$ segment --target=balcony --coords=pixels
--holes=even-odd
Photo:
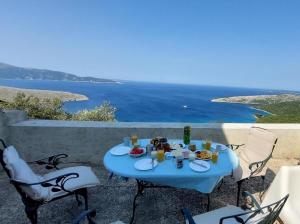
[[[141,138],[150,138],[154,136],[165,136],[169,138],[182,138],[183,127],[188,124],[180,123],[153,123],[95,122],[28,120],[23,112],[17,111],[8,111],[0,116],[0,137],[16,147],[24,159],[30,161],[58,153],[66,153],[70,156],[69,161],[91,166],[101,181],[101,185],[89,191],[90,197],[90,207],[97,210],[97,223],[109,223],[120,220],[128,224],[131,213],[132,200],[136,189],[135,180],[126,181],[118,177],[108,181],[109,174],[104,167],[102,160],[105,153],[113,146],[121,142],[124,136],[136,134]],[[206,211],[206,196],[196,191],[171,188],[166,189],[150,189],[145,191],[145,196],[139,199],[136,217],[136,223],[177,223],[176,219],[183,223],[183,218],[179,212],[181,208],[188,207],[193,214],[198,214]],[[279,140],[272,159],[268,164],[268,169],[266,179],[266,186],[271,182],[282,165],[295,165],[299,163],[300,149],[300,124],[254,124],[270,130],[278,136]],[[192,124],[192,138],[197,139],[210,138],[217,142],[225,144],[232,143],[243,143],[246,139],[248,130],[253,124],[216,124]],[[0,207],[0,223],[23,223],[28,221],[24,212],[24,207],[19,196],[1,168],[0,173],[0,196],[1,200]],[[74,198],[70,197],[60,201],[60,203],[52,203],[39,209],[39,223],[70,223],[84,208],[78,207]],[[212,194],[211,209],[218,208],[228,204],[235,204],[236,198],[236,185],[232,183],[231,177],[226,177],[224,184],[219,190],[215,190]],[[256,177],[242,186],[259,198],[262,192],[261,179]],[[45,170],[37,170],[39,174]]]

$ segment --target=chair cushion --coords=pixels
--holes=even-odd
[[[80,177],[76,178],[70,179],[66,181],[64,186],[66,190],[71,191],[82,188],[86,188],[98,185],[100,184],[99,180],[90,167],[82,166],[78,166],[74,167],[70,167],[59,170],[52,172],[49,173],[43,176],[44,180],[48,180],[56,177],[59,176],[70,173],[78,173]],[[47,196],[46,200],[51,200],[55,198],[68,193],[64,191],[54,192],[51,191],[51,188],[49,188],[48,196]],[[53,184],[56,181],[52,181]]]
[[[10,146],[6,148],[5,149],[3,153],[3,161],[5,162],[6,166],[6,167],[8,170],[11,176],[12,179],[14,176],[14,174],[13,169],[11,164],[15,161],[16,161],[20,158],[18,153],[16,149],[12,146]]]
[[[9,171],[12,180],[13,180],[29,184],[38,182],[43,181],[42,177],[35,174],[25,161],[20,158],[18,153],[16,149],[12,146],[8,146],[5,150],[4,149],[3,158],[4,163],[5,161],[6,167]],[[33,185],[31,186],[21,186],[22,190],[31,198],[35,200],[40,200],[44,198],[47,194],[48,190],[44,188],[40,185]]]
[[[201,224],[205,223],[214,224],[218,224],[220,223],[220,219],[224,217],[229,216],[245,213],[247,212],[238,207],[230,205],[229,205],[209,212],[194,216],[193,218],[196,224]],[[246,224],[256,224],[263,220],[264,219],[265,215],[258,214],[246,222],[248,223]],[[233,218],[229,219],[225,219],[222,224],[240,224]],[[244,215],[240,217],[245,221],[249,218],[249,215]],[[188,221],[185,222],[188,224]],[[252,214],[251,212],[250,215]]]

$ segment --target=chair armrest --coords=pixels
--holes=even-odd
[[[59,168],[56,166],[59,165],[61,162],[62,164],[61,159],[67,158],[69,156],[66,154],[57,154],[49,157],[34,161],[30,162],[27,162],[30,164],[45,165],[45,168],[48,169],[52,169],[54,168],[58,170]]]
[[[79,177],[79,174],[77,173],[69,173],[62,175],[46,180],[40,182],[32,183],[26,183],[18,181],[12,180],[11,179],[11,183],[16,184],[22,186],[27,186],[40,185],[43,187],[52,187],[51,191],[55,192],[62,191],[60,190],[67,192],[67,193],[71,193],[71,191],[66,190],[64,186],[67,181],[71,179],[74,179]],[[55,181],[55,183],[50,183],[53,181]]]
[[[243,213],[232,215],[224,217],[223,217],[219,220],[219,224],[223,224],[224,221],[228,219],[233,219],[238,223],[244,224],[246,223],[258,214],[261,213],[261,209],[257,209],[257,210],[245,212]],[[245,220],[243,219],[246,217],[248,217]],[[228,223],[230,222],[225,222]],[[243,216],[244,218],[242,218]]]
[[[73,222],[72,220],[72,224],[80,224],[80,222],[84,220],[86,218],[90,219],[89,220],[89,224],[97,224],[94,222],[89,218],[97,216],[96,215],[96,211],[95,209],[91,209],[89,210],[83,211]]]
[[[240,147],[246,145],[244,144],[227,144],[226,146],[230,148],[234,151],[240,148]]]
[[[187,208],[183,208],[182,210],[181,208],[181,211],[185,219],[189,221],[187,222],[190,224],[196,224],[193,218],[192,217],[191,213],[190,212]]]
[[[261,209],[261,207],[257,200],[255,198],[250,192],[246,191],[245,191],[242,193],[242,197],[246,200],[244,201],[248,204],[241,208],[245,210],[248,209],[252,209],[254,206],[254,209]],[[247,198],[250,198],[250,202],[246,202]],[[250,207],[249,205],[250,203]]]
[[[7,146],[2,138],[1,140],[0,138],[0,141],[2,144],[5,149]]]
[[[250,165],[249,163],[249,168],[251,172],[249,177],[250,177],[255,174],[260,173],[267,163],[268,161],[271,157],[272,156],[270,156],[265,159],[266,160],[251,163]]]

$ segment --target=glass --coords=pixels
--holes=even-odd
[[[164,161],[164,150],[158,150],[157,153],[157,158],[158,162],[160,162]]]
[[[138,139],[137,135],[132,135],[131,138],[131,144],[133,145],[137,144]]]
[[[130,137],[125,137],[124,136],[123,141],[124,146],[130,146]]]
[[[151,151],[151,158],[154,159],[157,157],[157,151]]]
[[[206,150],[210,150],[211,148],[211,144],[213,143],[209,140],[206,140],[205,144],[205,148]]]
[[[194,144],[190,144],[189,146],[189,150],[191,150],[193,152],[197,151],[196,150],[196,145]]]
[[[189,158],[190,161],[194,161],[196,157],[195,153],[190,153]]]
[[[218,159],[218,152],[216,151],[212,153],[212,158],[211,159],[212,163],[215,163],[213,164],[217,163]]]

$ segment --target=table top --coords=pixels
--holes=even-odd
[[[130,157],[129,155],[117,156],[111,154],[109,150],[105,155],[103,161],[106,169],[117,175],[142,180],[159,183],[186,188],[191,188],[198,189],[200,187],[198,182],[197,187],[189,185],[188,183],[195,183],[205,179],[209,181],[217,182],[220,178],[231,174],[232,170],[238,166],[238,159],[235,153],[231,149],[227,148],[226,150],[219,152],[219,158],[216,164],[213,164],[210,160],[209,162],[211,166],[209,170],[205,172],[194,172],[189,166],[189,160],[185,158],[183,168],[177,169],[173,159],[165,160],[152,170],[142,171],[135,169],[134,166],[135,162],[139,160],[147,157],[147,155],[136,158]],[[150,143],[150,139],[139,139],[139,144],[143,147]],[[198,150],[202,146],[202,140],[194,140],[190,142],[196,145]],[[182,143],[182,140],[174,140],[168,140],[169,144],[178,143]],[[212,143],[214,149],[217,143]],[[122,144],[114,146],[117,147],[124,145]],[[200,191],[208,191],[203,189]]]

